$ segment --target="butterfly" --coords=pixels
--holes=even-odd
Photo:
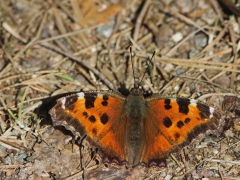
[[[193,139],[202,134],[219,134],[222,130],[223,125],[220,113],[214,107],[208,106],[193,99],[178,97],[166,97],[157,93],[145,98],[144,92],[136,82],[134,86],[127,97],[117,92],[111,91],[95,91],[81,92],[59,99],[56,104],[49,112],[52,118],[54,126],[63,126],[72,132],[74,136],[81,137],[87,134],[87,140],[91,142],[94,146],[98,147],[104,162],[120,164],[127,164],[135,166],[140,164],[150,166],[162,166],[162,160],[167,158],[169,154],[191,143]]]

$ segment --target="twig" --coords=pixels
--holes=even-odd
[[[233,54],[234,57],[233,64],[238,64],[237,59],[238,56],[237,51],[236,41],[235,34],[234,34],[232,26],[229,26],[229,30],[230,36],[232,42]],[[231,76],[230,87],[232,89],[234,89],[234,84],[235,80],[236,72],[232,72]],[[236,68],[234,67],[233,67],[234,69]]]
[[[139,34],[139,30],[143,20],[144,16],[146,13],[148,8],[151,3],[151,0],[146,0],[144,5],[137,19],[134,30],[133,36],[133,40],[136,42],[138,40]]]

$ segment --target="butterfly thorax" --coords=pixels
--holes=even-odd
[[[141,91],[137,91],[135,92],[130,94],[126,99],[126,106],[127,116],[133,118],[140,118],[144,116],[145,114],[146,105],[145,101],[146,102],[142,94],[142,93],[139,92]]]

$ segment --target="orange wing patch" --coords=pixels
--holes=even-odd
[[[98,140],[102,138],[109,130],[115,121],[118,117],[116,117],[120,112],[122,103],[122,99],[117,99],[107,95],[98,95],[95,93],[79,93],[78,92],[79,96],[77,99],[73,104],[73,108],[69,110],[68,111],[69,114],[77,119],[85,128],[86,133],[92,138]],[[68,104],[67,101],[66,104]]]
[[[57,105],[49,112],[52,116],[54,125],[62,125],[73,132],[73,134],[78,136],[86,134],[91,138],[93,143],[99,147],[104,153],[111,154],[112,158],[120,159],[118,161],[123,161],[126,156],[124,145],[124,132],[125,134],[124,125],[124,116],[121,116],[122,107],[123,103],[123,99],[119,96],[115,97],[107,94],[100,94],[95,92],[91,92],[85,93],[81,92],[77,94],[63,98],[58,100]]]
[[[176,99],[153,99],[149,100],[148,104],[149,110],[146,116],[147,120],[146,121],[146,145],[142,157],[142,161],[147,163],[156,165],[157,160],[166,157],[166,155],[173,151],[182,147],[186,144],[191,142],[193,138],[197,137],[199,134],[204,133],[208,130],[217,130],[218,128],[220,117],[214,110],[214,108],[207,106],[196,101],[185,98],[178,98]]]
[[[144,150],[142,155],[141,162],[149,166],[155,165],[157,166],[164,166],[164,164],[162,165],[161,164],[173,147],[172,145],[164,135],[160,132],[156,133],[158,134],[153,133],[153,130],[158,128],[157,127],[153,128],[151,128],[149,132],[148,128],[150,128],[147,125],[146,130],[148,132],[145,137],[146,138],[145,141],[146,142]],[[149,120],[151,119],[147,119],[147,121]],[[158,164],[159,162],[160,164]]]

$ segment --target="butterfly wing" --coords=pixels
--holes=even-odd
[[[54,126],[65,126],[65,128],[70,130],[75,136],[82,136],[87,134],[92,143],[101,149],[104,154],[109,155],[112,159],[120,161],[118,162],[124,161],[126,157],[124,133],[125,133],[125,125],[126,119],[123,115],[122,110],[123,109],[124,97],[117,94],[113,94],[109,92],[80,92],[80,93],[59,99],[55,107],[50,110],[50,114],[52,118]]]
[[[142,157],[142,161],[149,164],[154,163],[152,164],[156,165],[157,160],[164,158],[171,152],[182,147],[188,143],[192,141],[192,139],[197,137],[200,133],[213,132],[215,129],[215,133],[219,132],[222,127],[222,124],[220,119],[220,115],[214,108],[190,99],[184,98],[161,98],[156,95],[151,98],[147,99],[148,103],[147,119],[145,125],[146,145]]]

